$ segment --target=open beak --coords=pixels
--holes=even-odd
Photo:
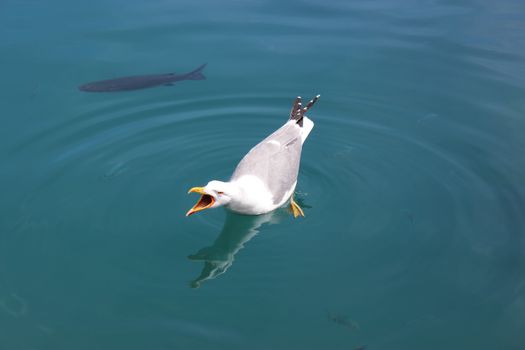
[[[188,192],[188,193],[192,193],[192,192],[201,194],[201,196],[199,200],[186,214],[186,216],[189,216],[195,213],[211,207],[215,202],[215,198],[205,192],[203,187],[192,187]]]

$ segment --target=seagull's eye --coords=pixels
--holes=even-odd
[[[220,191],[219,191],[217,192],[219,195],[223,195],[225,193]]]

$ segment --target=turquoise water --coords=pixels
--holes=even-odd
[[[239,1],[222,2],[158,1],[7,1],[0,3],[1,105],[0,152],[0,350],[65,349],[359,349],[523,349],[525,345],[525,97],[525,5],[519,0],[487,1]],[[240,158],[255,144],[286,121],[294,96],[309,97],[323,95],[308,115],[317,123],[304,148],[296,196],[307,217],[295,220],[285,209],[260,217],[235,216],[219,208],[184,217],[197,198],[185,192],[212,179],[228,179]],[[129,75],[190,71],[205,62],[207,79],[123,93],[94,94],[78,91],[77,87],[87,82]]]

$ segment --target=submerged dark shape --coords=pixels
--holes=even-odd
[[[127,91],[148,88],[163,85],[171,85],[177,81],[186,80],[202,80],[207,78],[202,74],[202,70],[206,67],[206,63],[196,69],[188,73],[182,74],[169,73],[165,74],[141,75],[124,77],[87,83],[83,85],[79,86],[79,90],[89,92],[106,92]]]
[[[330,312],[328,315],[329,319],[333,322],[337,324],[345,327],[353,331],[357,331],[361,330],[359,325],[356,321],[352,320],[345,316],[344,315],[332,313]]]

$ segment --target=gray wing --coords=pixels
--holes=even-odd
[[[237,166],[233,174],[231,179],[235,180],[245,175],[254,175],[261,179],[270,190],[274,196],[273,200],[275,204],[281,202],[286,192],[290,190],[296,181],[299,169],[302,146],[301,137],[301,129],[295,124],[286,124],[251,149],[244,157]]]

